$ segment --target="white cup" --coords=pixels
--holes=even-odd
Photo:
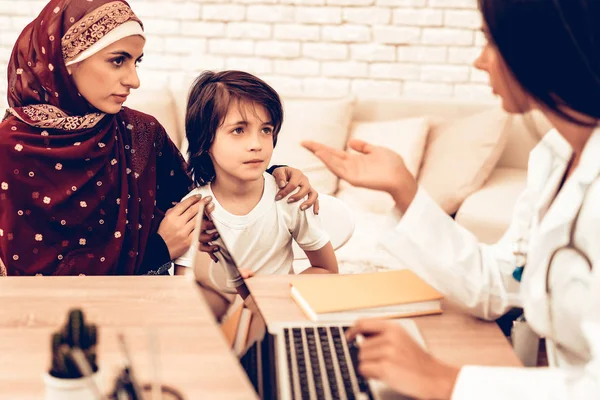
[[[99,373],[97,372],[91,377],[87,377],[68,379],[52,377],[49,373],[43,373],[43,379],[45,386],[45,400],[97,400],[98,398],[96,392],[93,388],[91,380],[93,379],[98,387],[102,390],[102,386],[100,380]]]

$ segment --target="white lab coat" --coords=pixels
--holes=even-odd
[[[495,319],[513,307],[522,307],[532,329],[547,340],[550,368],[511,368],[467,366],[461,370],[451,399],[529,399],[600,399],[600,178],[600,129],[595,130],[584,149],[578,166],[554,199],[572,153],[571,147],[556,130],[551,130],[530,154],[527,186],[517,203],[511,225],[501,240],[495,245],[482,244],[468,231],[457,224],[437,206],[421,188],[411,205],[392,230],[382,237],[381,245],[453,301],[463,305],[474,315],[488,319]],[[588,194],[580,216],[575,236],[576,246],[587,255],[593,264],[592,272],[582,258],[570,252],[561,252],[554,262],[550,273],[553,328],[550,323],[545,283],[550,255],[558,247],[567,243],[571,223],[587,189]],[[512,277],[515,266],[514,244],[522,240],[527,250],[527,264],[520,284]]]

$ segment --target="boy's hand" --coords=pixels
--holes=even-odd
[[[246,269],[240,268],[238,270],[243,279],[247,279],[254,276],[255,275],[253,271]]]
[[[276,201],[281,200],[299,187],[299,191],[289,198],[287,202],[296,202],[308,195],[307,199],[300,207],[303,211],[313,206],[314,215],[318,215],[319,210],[318,193],[310,184],[309,180],[300,170],[288,166],[284,167],[280,167],[274,170],[272,175],[275,179],[280,189],[275,198]]]

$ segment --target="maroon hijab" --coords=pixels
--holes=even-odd
[[[140,22],[125,1],[93,0],[51,0],[34,21],[25,28],[16,42],[8,69],[8,99],[10,107],[0,129],[0,257],[4,262],[7,275],[139,274],[149,237],[155,234],[166,210],[186,194],[191,182],[185,171],[185,164],[179,152],[167,136],[163,128],[153,117],[124,107],[117,115],[104,114],[92,107],[79,93],[65,66],[65,62],[74,58],[108,32],[123,23],[132,20]]]

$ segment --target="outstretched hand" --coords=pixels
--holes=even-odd
[[[317,156],[334,174],[355,186],[388,192],[402,208],[407,208],[417,191],[417,183],[405,165],[402,157],[393,151],[385,147],[375,146],[361,140],[351,139],[347,146],[358,153],[352,153],[332,148],[317,142],[308,141],[302,142],[303,146]]]

